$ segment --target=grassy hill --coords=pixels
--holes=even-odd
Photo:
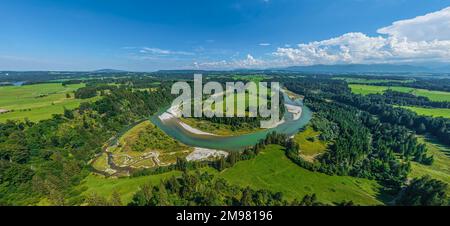
[[[137,192],[141,186],[146,185],[154,185],[159,184],[161,180],[169,178],[173,176],[180,176],[182,172],[176,171],[155,175],[136,177],[112,178],[106,178],[102,176],[94,175],[92,174],[85,178],[79,186],[75,190],[79,192],[81,196],[86,196],[94,194],[100,195],[104,197],[110,197],[114,191],[121,195],[122,203],[126,204],[130,202],[135,192]]]
[[[249,186],[256,189],[266,189],[277,192],[280,191],[290,200],[301,197],[307,194],[316,193],[320,201],[327,203],[339,202],[346,200],[351,200],[355,203],[363,205],[379,205],[384,204],[380,200],[380,191],[381,187],[377,182],[365,179],[355,178],[347,176],[331,176],[320,173],[308,171],[291,162],[285,155],[280,146],[274,145],[270,145],[254,159],[237,163],[234,167],[225,170],[218,175],[224,178],[232,184],[243,186]]]
[[[431,138],[422,136],[419,136],[418,140],[422,143],[425,143],[428,150],[428,154],[433,155],[434,161],[432,165],[428,166],[416,163],[417,162],[412,162],[412,168],[411,172],[409,176],[411,178],[415,178],[424,176],[428,175],[435,179],[443,181],[449,184],[448,190],[450,195],[450,147],[442,145],[437,142]]]

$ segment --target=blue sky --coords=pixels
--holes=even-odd
[[[436,0],[269,0],[218,0],[188,1],[176,0],[154,1],[88,0],[68,1],[46,0],[3,0],[0,9],[0,70],[92,70],[102,68],[110,68],[139,71],[151,71],[161,69],[186,69],[190,68],[209,69],[262,68],[295,65],[357,63],[369,63],[448,64],[450,57],[450,33],[443,30],[449,28],[450,10],[450,1]],[[425,19],[416,18],[424,15]]]

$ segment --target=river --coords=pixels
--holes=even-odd
[[[292,113],[286,111],[284,117],[285,122],[277,126],[277,127],[248,134],[235,136],[224,136],[202,135],[191,133],[180,125],[177,119],[173,119],[162,121],[160,120],[159,116],[164,113],[166,109],[159,112],[155,115],[151,117],[151,121],[168,135],[189,146],[221,150],[232,151],[237,151],[242,150],[246,147],[254,145],[260,140],[265,138],[267,134],[274,131],[278,133],[283,133],[289,136],[293,135],[306,125],[307,125],[312,116],[312,112],[308,107],[304,106],[302,101],[298,99],[293,100],[289,98],[287,94],[283,92],[284,99],[286,104],[298,106],[302,106],[302,112],[301,117],[296,120],[295,121]]]

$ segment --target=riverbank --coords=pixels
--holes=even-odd
[[[298,106],[290,104],[285,104],[285,106],[288,112],[292,113],[293,115],[293,119],[294,121],[298,120],[301,116],[302,112],[302,107],[300,106]]]
[[[195,147],[193,152],[189,154],[186,158],[187,161],[198,161],[209,160],[218,158],[227,157],[229,153],[228,152],[212,149],[203,148]]]
[[[185,123],[180,120],[178,123],[186,130],[191,133],[198,135],[205,135],[214,136],[218,136],[217,134],[213,134],[208,132],[205,132],[196,128],[192,127],[189,125]]]

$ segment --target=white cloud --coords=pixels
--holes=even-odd
[[[206,62],[194,62],[194,66],[195,68],[204,69],[220,69],[241,68],[257,68],[262,67],[266,65],[266,62],[262,60],[254,58],[252,55],[248,54],[247,55],[245,59],[234,60],[230,60],[230,61],[225,60]]]
[[[314,64],[347,63],[355,63],[352,61],[358,61],[368,57],[385,57],[389,54],[381,49],[385,44],[385,39],[381,37],[369,37],[361,33],[348,33],[339,37],[326,40],[313,42],[305,44],[300,44],[295,48],[278,48],[274,55],[283,58],[295,64],[296,63],[307,65]]]
[[[406,38],[410,41],[422,41],[445,40],[450,40],[450,7],[448,7],[439,11],[416,17],[412,19],[402,20],[394,22],[391,26],[384,27],[377,30],[378,33],[396,37],[399,38]]]
[[[156,48],[143,47],[138,51],[143,54],[147,54],[164,55],[194,55],[194,53],[182,51],[175,51],[162,49]]]
[[[276,57],[281,58],[284,63],[290,65],[334,64],[357,63],[384,63],[407,62],[422,62],[426,61],[443,62],[450,63],[450,7],[440,11],[417,17],[413,19],[394,22],[393,25],[379,29],[378,32],[386,36],[376,36],[372,37],[358,32],[345,34],[341,36],[325,40],[300,44],[295,48],[289,47],[279,48],[272,54]]]
[[[392,25],[378,29],[379,35],[369,35],[359,32],[351,32],[329,39],[294,45],[287,44],[278,48],[275,52],[266,54],[261,58],[256,58],[249,54],[244,59],[237,59],[238,55],[232,57],[228,60],[219,60],[207,61],[208,57],[200,60],[202,55],[197,51],[197,60],[194,64],[194,68],[205,69],[261,68],[269,68],[296,65],[330,64],[373,63],[421,63],[425,62],[442,63],[450,63],[450,7],[438,11],[410,19],[393,22]],[[140,48],[143,56],[161,56],[176,55],[181,58],[193,54],[188,52],[166,50],[155,48]],[[258,46],[270,46],[270,43],[259,43]],[[230,55],[222,52],[219,56]]]

